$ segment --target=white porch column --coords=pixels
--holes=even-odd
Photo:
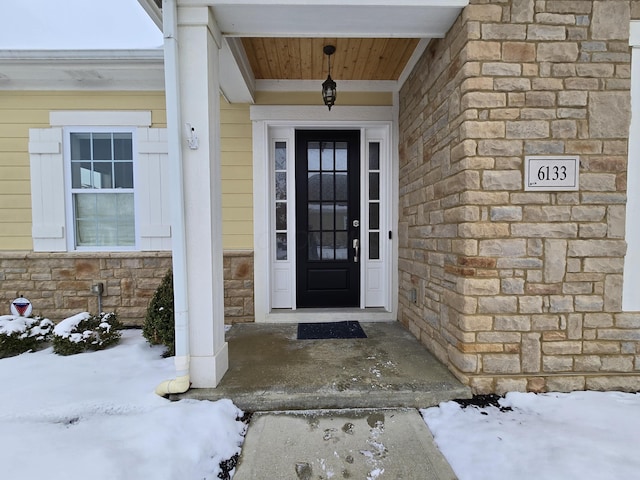
[[[224,336],[224,305],[220,157],[219,51],[222,39],[214,19],[208,7],[188,7],[178,5],[179,73],[183,139],[182,145],[185,207],[186,258],[187,270],[190,352],[190,372],[192,387],[197,388],[216,387],[228,368],[228,351]],[[189,132],[186,124],[190,124],[198,141],[197,146],[188,142]]]

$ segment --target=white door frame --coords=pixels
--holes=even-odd
[[[397,272],[398,247],[397,243],[398,207],[398,175],[397,140],[395,133],[392,107],[335,107],[329,112],[326,107],[304,106],[251,106],[251,117],[253,128],[253,194],[254,216],[254,295],[255,321],[264,323],[345,320],[380,321],[397,320],[398,277]],[[385,230],[380,232],[382,238],[387,239],[387,229],[391,232],[391,241],[381,241],[387,260],[384,267],[386,289],[381,307],[366,308],[365,288],[361,288],[361,308],[337,309],[295,309],[295,246],[289,242],[289,262],[285,262],[279,280],[291,282],[291,289],[284,291],[286,308],[274,308],[271,292],[274,285],[273,238],[274,221],[272,203],[272,183],[271,152],[274,141],[287,141],[289,146],[287,155],[288,164],[293,166],[295,129],[349,129],[363,131],[361,149],[363,163],[368,146],[366,132],[384,132],[388,175],[381,187],[381,194],[386,196],[386,208],[381,209],[381,215],[385,220]],[[363,197],[367,191],[368,180],[365,176],[368,170],[364,169],[361,175],[361,205],[368,200]],[[294,173],[292,168],[288,176],[288,199],[295,198],[293,177]],[[295,231],[295,213],[288,210],[288,231]],[[368,262],[362,262],[361,277],[363,286],[367,283],[366,275],[371,274],[365,268]],[[367,234],[366,227],[369,219],[362,219],[365,227],[361,236]]]

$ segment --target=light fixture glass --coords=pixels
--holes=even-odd
[[[335,46],[331,45],[326,45],[323,49],[324,54],[328,56],[328,75],[326,80],[322,84],[322,94],[325,105],[327,105],[330,111],[335,102],[337,94],[336,89],[336,83],[331,77],[331,64],[330,59],[332,54],[335,53]]]

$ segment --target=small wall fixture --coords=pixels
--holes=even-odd
[[[329,110],[331,110],[331,108],[334,104],[336,99],[336,83],[331,77],[331,66],[330,59],[332,54],[335,53],[336,48],[332,45],[326,45],[323,49],[324,54],[328,56],[328,75],[326,80],[322,84],[322,94],[325,105],[327,105]]]

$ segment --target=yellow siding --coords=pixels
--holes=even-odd
[[[253,199],[252,192],[253,188],[252,163],[252,128],[248,104],[230,104],[221,98],[221,150],[222,164],[221,169],[222,183],[223,225],[223,247],[227,250],[240,249],[253,249]]]

